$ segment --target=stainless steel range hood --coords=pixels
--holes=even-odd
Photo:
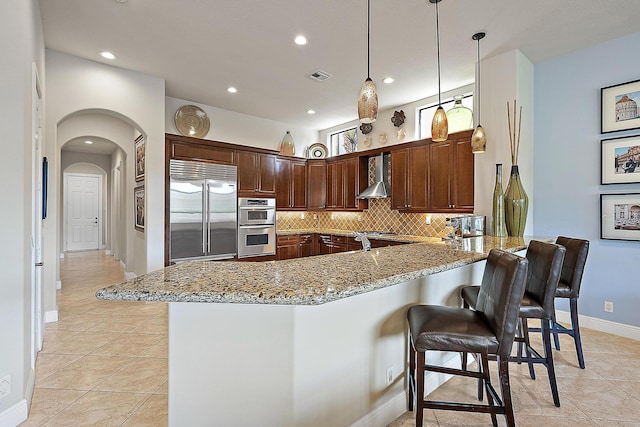
[[[382,153],[374,158],[375,170],[375,178],[373,183],[357,196],[358,199],[362,199],[385,198],[390,197],[390,190],[388,182],[389,154]]]

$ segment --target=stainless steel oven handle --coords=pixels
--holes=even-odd
[[[207,228],[208,229],[207,225],[208,215],[208,188],[206,188],[206,184],[202,182],[201,186],[202,190],[202,212],[206,219],[202,223],[202,253],[206,255]]]
[[[239,225],[239,228],[242,229],[246,229],[265,228],[272,228],[275,226],[272,224],[263,224],[261,225]]]

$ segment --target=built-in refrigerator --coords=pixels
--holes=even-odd
[[[231,259],[237,255],[237,209],[236,166],[170,159],[170,198],[169,202],[170,222],[170,258],[171,262],[196,259]]]

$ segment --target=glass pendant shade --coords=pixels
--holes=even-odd
[[[453,133],[471,129],[473,128],[473,114],[472,110],[462,104],[463,95],[456,95],[454,98],[454,106],[446,112],[448,123],[448,129],[449,133]]]
[[[481,125],[478,125],[474,132],[472,136],[471,144],[473,153],[484,153],[486,150],[486,143],[487,143],[485,131]]]
[[[290,135],[290,131],[286,131],[286,133],[281,142],[279,151],[281,155],[294,156],[295,154],[295,145],[291,133]]]
[[[378,100],[377,91],[375,85],[371,79],[367,78],[362,86],[358,100],[358,112],[360,123],[371,123],[377,120],[378,106]]]
[[[439,106],[436,111],[433,118],[432,123],[431,131],[432,137],[432,141],[437,142],[443,141],[447,140],[448,136],[448,123],[447,116],[442,106]]]

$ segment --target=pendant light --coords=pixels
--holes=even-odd
[[[378,109],[378,100],[377,91],[375,85],[370,77],[370,0],[368,0],[368,9],[367,18],[368,22],[367,35],[367,78],[361,88],[358,100],[358,115],[361,123],[371,123],[376,121]]]
[[[434,115],[432,122],[432,141],[436,142],[448,140],[448,122],[446,114],[441,104],[441,90],[440,67],[440,57],[439,34],[439,22],[438,3],[443,0],[428,0],[432,3],[435,3],[436,7],[436,21],[437,43],[437,60],[438,82],[438,107]]]
[[[477,68],[477,79],[476,83],[477,95],[477,119],[478,124],[472,136],[471,144],[473,153],[484,153],[486,149],[486,135],[484,130],[480,123],[480,52],[480,40],[485,37],[486,33],[484,32],[478,32],[472,36],[472,39],[477,41]]]

